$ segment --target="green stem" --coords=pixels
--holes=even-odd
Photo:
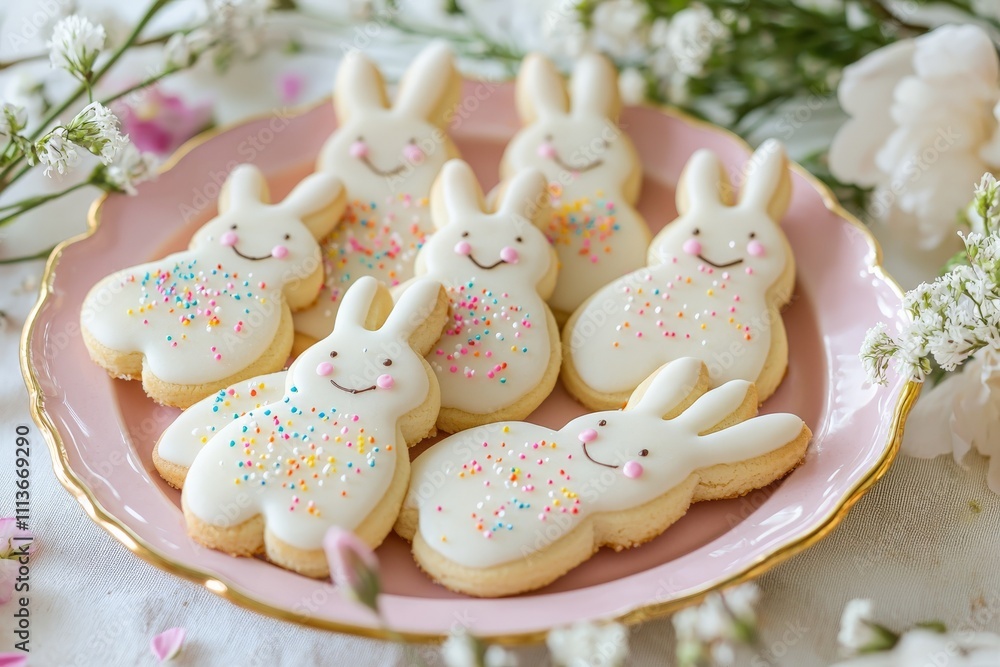
[[[62,197],[72,192],[94,184],[90,178],[80,182],[61,191],[24,200],[20,203],[20,207],[16,210],[0,218],[0,227],[8,224],[24,213],[40,206],[48,202]]]
[[[124,54],[136,41],[141,32],[149,22],[170,0],[155,0],[123,43],[98,70],[91,75],[90,80],[94,85],[113,67]],[[35,141],[44,134],[48,127],[80,97],[87,92],[86,84],[81,84],[64,102],[51,109],[33,134],[28,138],[31,142]],[[23,174],[24,170],[20,171],[13,179],[7,180],[11,173],[25,156],[21,156],[10,163],[0,174],[0,192],[7,187]]]
[[[1,71],[27,63],[35,61],[50,58],[49,53],[38,53],[6,61],[0,62],[0,71]],[[166,43],[174,33],[170,32],[146,39],[136,41],[131,45],[134,47],[140,47]]]
[[[172,67],[164,70],[157,74],[108,97],[100,101],[102,105],[107,106],[125,96],[154,84],[166,77],[180,71],[181,68]]]
[[[6,265],[13,264],[47,258],[56,246],[52,246],[31,255],[17,257],[0,259],[0,265]]]

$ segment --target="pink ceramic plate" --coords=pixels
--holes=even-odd
[[[663,614],[698,599],[703,593],[756,575],[823,537],[891,463],[916,387],[895,378],[888,388],[867,388],[857,353],[867,328],[879,320],[894,320],[900,300],[898,289],[879,267],[878,247],[864,228],[845,213],[815,179],[796,168],[793,202],[783,222],[800,267],[795,298],[785,312],[791,358],[786,379],[765,410],[797,412],[815,433],[806,462],[784,481],[742,499],[699,504],[654,542],[624,553],[603,552],[550,586],[530,595],[484,601],[453,594],[432,583],[413,563],[407,545],[392,535],[379,550],[384,582],[383,610],[392,628],[413,639],[439,637],[460,622],[479,635],[509,642],[537,640],[548,628],[587,619],[619,618],[631,622]],[[79,306],[89,287],[111,270],[146,261],[185,245],[193,229],[210,214],[225,174],[239,161],[256,161],[270,177],[276,198],[310,170],[323,139],[335,127],[330,103],[325,103],[292,118],[270,115],[191,142],[171,170],[141,188],[139,197],[111,196],[93,210],[91,233],[62,245],[50,258],[41,298],[24,332],[22,363],[36,419],[52,448],[57,475],[96,521],[139,556],[245,606],[289,620],[361,634],[381,635],[377,622],[367,611],[342,599],[328,583],[307,579],[256,559],[236,559],[198,546],[187,538],[177,492],[163,483],[150,462],[154,441],[178,411],[157,406],[144,395],[139,383],[113,380],[89,360],[78,331]],[[646,172],[640,209],[655,230],[674,218],[673,187],[687,158],[701,146],[716,150],[734,175],[749,153],[742,141],[718,129],[657,108],[632,108],[625,112],[622,123],[638,147]],[[473,112],[460,115],[454,131],[459,147],[487,187],[495,183],[501,150],[517,126],[511,86],[468,82],[466,100],[487,99]],[[583,411],[559,388],[531,419],[556,428]]]

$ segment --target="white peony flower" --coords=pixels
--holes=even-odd
[[[694,4],[675,14],[669,24],[669,28],[665,37],[666,47],[671,54],[679,71],[689,77],[695,78],[705,75],[705,63],[711,55],[716,44],[728,35],[728,31],[714,16],[708,8],[700,4]]]
[[[873,218],[886,221],[914,235],[921,246],[930,248],[940,244],[954,229],[956,213],[966,205],[966,188],[1000,160],[1000,149],[991,149],[999,125],[993,110],[1000,98],[997,54],[990,38],[980,27],[946,25],[913,40],[902,40],[875,52],[846,68],[837,93],[842,107],[852,117],[835,136],[829,156],[831,170],[838,179],[874,189],[869,212]]]
[[[633,105],[642,103],[646,98],[646,89],[647,85],[644,77],[637,69],[629,67],[624,69],[619,76],[619,92],[625,104]]]
[[[968,632],[944,634],[926,630],[913,630],[903,635],[898,643],[892,650],[867,654],[838,663],[832,667],[917,667],[931,664],[935,667],[988,667],[1000,663],[1000,636],[990,633],[980,633]]]
[[[65,174],[79,163],[80,157],[75,144],[68,140],[66,133],[66,128],[58,127],[36,143],[35,147],[38,157],[38,162],[45,165],[44,175],[51,178],[53,171],[61,175]]]
[[[553,629],[547,636],[546,643],[556,664],[565,667],[616,667],[623,665],[628,652],[628,630],[619,623],[595,624],[581,622],[569,627]]]
[[[89,79],[95,60],[105,45],[106,37],[105,29],[100,25],[95,25],[81,15],[71,15],[60,20],[54,27],[52,37],[48,45],[52,67],[65,69],[81,80]]]

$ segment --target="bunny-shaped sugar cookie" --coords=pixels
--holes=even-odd
[[[441,384],[442,399],[438,427],[453,432],[499,419],[524,418],[548,396],[556,381],[561,358],[557,325],[544,299],[550,294],[556,281],[557,258],[537,225],[545,219],[547,200],[545,177],[536,169],[524,170],[509,181],[498,196],[496,210],[486,213],[482,191],[469,165],[457,160],[446,163],[432,193],[433,220],[438,228],[418,254],[416,272],[440,281],[448,288],[453,318],[427,357]]]
[[[601,545],[620,550],[650,541],[683,516],[693,502],[739,496],[781,478],[803,460],[811,433],[801,419],[788,413],[756,416],[757,400],[753,384],[738,379],[706,392],[709,380],[703,362],[685,357],[661,367],[636,390],[623,410],[593,413],[577,418],[557,431],[524,422],[500,423],[452,436],[435,444],[413,462],[411,483],[395,531],[412,542],[413,555],[420,567],[448,589],[483,597],[510,595],[541,588],[591,557]]]
[[[708,365],[712,387],[736,378],[755,382],[761,401],[766,399],[778,388],[787,367],[787,340],[779,309],[791,299],[795,275],[794,256],[779,223],[790,201],[791,184],[783,147],[774,140],[765,142],[753,155],[743,172],[746,176],[738,203],[730,204],[728,183],[718,158],[706,149],[694,153],[683,172],[677,190],[679,217],[658,234],[649,249],[648,265],[605,286],[575,312],[563,331],[564,352],[563,383],[576,398],[593,410],[622,406],[633,389],[654,369],[675,358],[693,355]]]
[[[432,231],[428,199],[432,185],[443,164],[459,154],[445,130],[461,88],[461,79],[454,66],[452,53],[445,43],[432,43],[417,56],[403,77],[394,103],[390,106],[381,74],[376,66],[358,51],[345,54],[337,75],[334,102],[339,126],[322,148],[316,169],[338,176],[348,192],[348,206],[341,223],[323,243],[326,279],[317,302],[294,316],[297,352],[330,333],[344,289],[353,281],[364,275],[372,275],[392,287],[413,277],[414,256]]]
[[[587,53],[576,62],[567,98],[567,86],[552,62],[536,53],[525,58],[517,79],[517,105],[524,126],[508,144],[500,169],[504,179],[527,167],[541,168],[549,182],[552,204],[549,220],[542,227],[559,254],[560,272],[556,288],[548,301],[560,324],[588,297],[614,279],[643,266],[650,235],[647,225],[635,208],[642,180],[641,164],[629,137],[616,125],[621,106],[615,67],[606,57]]]
[[[254,409],[217,431],[196,456],[183,483],[182,504],[190,535],[201,544],[238,556],[264,552],[270,561],[308,576],[323,577],[329,573],[321,542],[328,528],[335,525],[354,532],[374,549],[391,529],[405,493],[410,472],[407,446],[432,433],[440,399],[437,381],[423,357],[446,323],[448,302],[440,283],[417,280],[401,297],[387,317],[376,317],[392,304],[387,289],[372,277],[363,277],[347,290],[332,333],[299,356],[286,373],[283,397]]]
[[[268,204],[267,186],[260,171],[251,165],[240,165],[231,172],[220,197],[219,214],[195,233],[187,250],[154,261],[115,272],[94,286],[81,306],[82,336],[92,359],[117,378],[142,379],[144,390],[157,402],[184,408],[218,390],[243,379],[282,368],[291,349],[293,336],[291,311],[314,302],[324,276],[317,239],[330,233],[344,209],[345,199],[340,182],[330,174],[313,174],[302,181],[280,204]]]

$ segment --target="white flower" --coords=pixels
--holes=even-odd
[[[727,29],[717,20],[708,8],[700,4],[694,4],[675,14],[669,25],[669,29],[665,38],[665,45],[671,54],[680,72],[689,77],[695,78],[705,75],[705,63],[711,55],[716,44],[728,34]]]
[[[1000,159],[987,149],[999,126],[993,110],[999,99],[997,55],[990,37],[974,25],[945,26],[912,40],[902,40],[874,52],[844,70],[838,93],[839,102],[852,118],[840,129],[831,146],[829,158],[831,171],[840,180],[874,189],[868,213],[911,234],[922,247],[936,247],[954,228],[956,213],[967,204],[965,189]]]
[[[593,35],[596,48],[606,52],[614,58],[629,60],[640,57],[645,52],[643,40],[639,38],[648,13],[648,6],[637,0],[607,0],[596,5],[592,15]]]
[[[873,619],[873,602],[869,599],[853,599],[847,603],[842,614],[837,641],[843,647],[853,652],[857,652],[877,641],[880,637],[871,624]]]
[[[128,143],[106,170],[106,180],[108,184],[116,189],[131,195],[138,194],[135,185],[156,177],[159,160],[155,154],[147,152],[141,152],[134,144]]]
[[[898,347],[889,335],[885,324],[880,322],[874,327],[868,330],[861,347],[860,358],[869,381],[875,384],[885,384],[889,360]]]
[[[447,667],[517,667],[516,655],[496,645],[487,647],[472,635],[461,628],[451,634],[442,646],[441,651],[442,658]]]
[[[642,74],[636,69],[630,67],[623,70],[620,74],[618,82],[620,95],[625,104],[633,105],[642,103],[646,98],[646,81]]]
[[[599,625],[581,622],[566,628],[558,628],[549,632],[546,642],[556,664],[565,667],[616,667],[623,665],[628,652],[628,630],[618,622]]]
[[[550,55],[574,58],[578,56],[589,46],[589,36],[586,29],[580,21],[575,6],[565,0],[556,0],[555,7],[550,8],[545,12],[542,22],[543,43]]]
[[[47,46],[50,50],[50,60],[53,68],[63,68],[82,80],[88,79],[93,69],[94,62],[105,44],[106,34],[103,26],[94,24],[81,15],[71,15],[60,20],[54,27],[52,37]]]
[[[271,0],[211,0],[209,10],[209,27],[212,38],[220,43],[220,50],[228,54],[231,50],[236,55],[246,58],[256,55],[262,49],[267,13],[271,4]]]
[[[949,375],[935,386],[926,389],[910,413],[902,445],[902,452],[918,458],[931,458],[951,452],[957,463],[962,464],[967,454],[973,449],[990,460],[987,482],[993,493],[1000,493],[1000,357],[992,348],[977,352],[959,371]]]
[[[68,139],[79,146],[100,157],[105,164],[110,164],[118,154],[128,143],[128,137],[121,134],[119,120],[111,110],[98,102],[93,102],[82,110],[66,127]]]
[[[25,108],[8,103],[5,103],[0,106],[0,140],[8,140],[14,135],[24,128],[27,122],[27,112]]]
[[[80,158],[76,145],[67,139],[66,128],[60,126],[37,142],[35,146],[38,157],[38,162],[45,165],[44,176],[52,177],[53,170],[62,176],[79,163]]]
[[[1000,636],[990,633],[961,632],[944,634],[931,631],[917,629],[904,634],[896,646],[890,651],[877,652],[860,656],[838,663],[832,667],[921,667],[925,665],[933,665],[937,667],[986,667],[997,664],[1000,659]]]

